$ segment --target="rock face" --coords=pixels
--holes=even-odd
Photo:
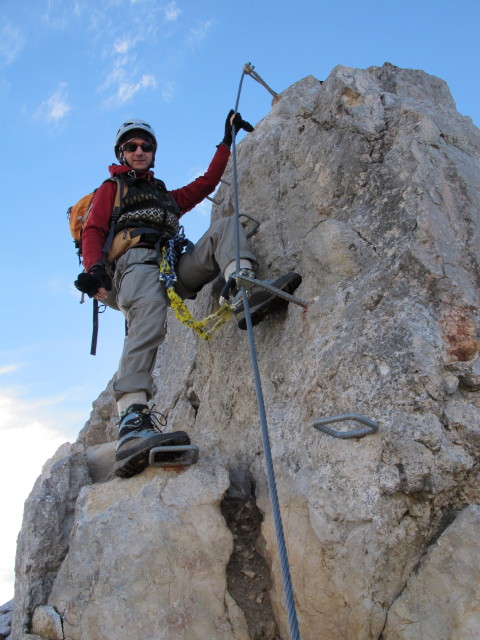
[[[463,510],[456,519],[432,547],[421,563],[417,573],[410,578],[405,589],[390,610],[388,621],[384,634],[385,640],[415,640],[419,638],[430,640],[450,640],[457,638],[464,640],[477,640],[479,636],[480,603],[478,597],[478,587],[480,583],[480,570],[478,560],[480,549],[480,505],[473,505]]]
[[[302,640],[355,640],[468,639],[480,636],[480,615],[474,596],[480,586],[478,543],[478,456],[480,437],[479,285],[480,281],[480,133],[469,119],[458,114],[445,82],[421,72],[386,65],[365,70],[336,67],[323,84],[310,76],[288,88],[238,149],[239,208],[262,223],[250,243],[260,262],[259,277],[271,277],[293,268],[305,278],[296,294],[309,301],[308,310],[292,305],[254,330]],[[101,396],[77,443],[59,457],[65,472],[56,476],[59,458],[47,464],[27,503],[18,552],[15,603],[11,640],[39,637],[79,640],[168,640],[283,639],[289,638],[246,334],[232,324],[205,344],[172,319],[157,361],[155,403],[168,417],[168,429],[186,429],[201,450],[199,463],[180,472],[151,469],[128,481],[110,478],[116,411],[108,393]],[[361,439],[336,439],[313,428],[316,419],[348,412],[360,413],[380,423],[379,432]],[[215,198],[214,218],[233,214],[232,188],[222,184]],[[215,307],[207,288],[190,307],[201,318]],[[258,507],[263,517],[260,533],[251,514]],[[355,427],[346,421],[338,429]]]

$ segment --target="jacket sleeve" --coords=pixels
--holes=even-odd
[[[113,210],[117,185],[112,180],[104,183],[96,190],[92,203],[92,207],[82,233],[82,259],[85,270],[87,271],[95,264],[103,260],[103,248],[109,231],[111,214]]]
[[[170,193],[177,203],[182,215],[192,209],[216,189],[225,170],[230,154],[230,148],[226,145],[222,143],[217,148],[217,150],[205,174],[182,188],[170,191]]]

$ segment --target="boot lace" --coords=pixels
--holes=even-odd
[[[161,433],[162,433],[161,427],[165,427],[167,424],[167,419],[164,414],[159,411],[154,411],[155,404],[152,407],[146,410],[145,409],[139,414],[142,421],[142,426],[153,429]]]

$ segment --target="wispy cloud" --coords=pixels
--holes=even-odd
[[[19,369],[23,365],[17,364],[7,364],[9,365],[0,366],[0,375],[10,373]]]
[[[135,94],[144,89],[151,88],[155,88],[157,84],[154,76],[145,74],[136,82],[123,82],[119,84],[116,97],[120,103],[124,103],[132,99]]]
[[[176,89],[174,81],[170,80],[166,82],[165,83],[162,88],[162,99],[166,102],[170,102],[173,98],[175,93],[175,89]]]
[[[165,7],[164,12],[164,17],[167,22],[172,22],[177,20],[182,11],[177,5],[175,1],[172,1]]]
[[[0,27],[0,66],[8,66],[13,62],[25,44],[25,40],[19,28],[9,23],[4,22]]]
[[[124,38],[120,40],[115,41],[113,47],[116,54],[126,55],[131,48],[133,44],[130,38]]]
[[[62,30],[66,29],[71,25],[72,19],[78,18],[82,13],[85,7],[83,3],[75,0],[47,0],[44,10],[40,17],[43,23],[50,28]]]
[[[57,122],[63,119],[71,109],[71,107],[67,101],[67,83],[61,83],[55,92],[45,101],[40,105],[35,114],[35,116],[48,122]]]
[[[104,83],[100,86],[99,91],[103,92],[113,87],[115,93],[109,97],[107,101],[108,104],[123,104],[131,100],[139,91],[151,88],[156,88],[157,84],[156,77],[152,74],[145,74],[138,75],[136,67],[136,58],[134,54],[127,55],[131,45],[125,41],[117,41],[114,46],[114,53],[118,55],[112,70],[108,75]]]
[[[186,39],[187,45],[194,49],[198,48],[202,44],[206,38],[213,24],[213,20],[209,20],[201,23],[196,27],[190,29]]]

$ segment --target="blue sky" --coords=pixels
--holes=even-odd
[[[122,315],[109,310],[101,319],[97,357],[90,356],[91,303],[81,306],[72,282],[80,271],[65,217],[66,208],[102,182],[113,159],[113,134],[125,117],[145,117],[155,128],[159,144],[155,173],[171,188],[179,188],[203,172],[223,135],[225,115],[234,104],[243,64],[249,61],[277,93],[309,74],[324,80],[337,64],[361,68],[390,62],[400,67],[421,69],[447,81],[459,111],[480,124],[478,31],[480,26],[479,0],[377,0],[325,2],[321,0],[265,0],[234,2],[227,0],[102,0],[0,0],[0,121],[7,125],[4,137],[7,147],[2,175],[3,248],[0,254],[4,311],[1,316],[0,375],[0,447],[5,456],[0,469],[4,507],[2,555],[0,559],[0,604],[13,596],[12,571],[16,535],[20,527],[23,502],[46,459],[66,440],[73,440],[89,416],[91,405],[114,373],[121,349],[124,327]],[[254,124],[269,113],[271,97],[261,86],[246,77],[240,107],[243,116]],[[187,235],[195,241],[208,226],[211,203],[205,202],[184,218]]]

